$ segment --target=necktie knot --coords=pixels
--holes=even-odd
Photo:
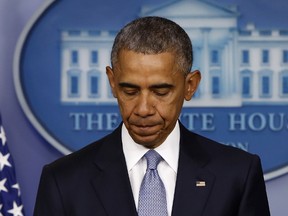
[[[144,155],[147,161],[147,169],[153,170],[157,169],[157,167],[159,163],[162,159],[162,157],[154,150],[150,150]]]

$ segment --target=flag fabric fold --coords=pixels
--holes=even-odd
[[[13,160],[8,148],[7,141],[4,129],[2,122],[1,115],[0,116],[0,216],[24,216],[24,212],[19,185],[16,179],[15,169]]]

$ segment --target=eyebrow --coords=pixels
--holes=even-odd
[[[174,85],[166,83],[162,83],[160,84],[156,84],[149,87],[155,89],[166,88],[173,88],[174,86]]]
[[[119,86],[125,88],[125,87],[128,88],[141,88],[139,86],[134,84],[123,82],[122,82],[118,84]]]
[[[174,85],[166,83],[159,83],[161,84],[156,84],[149,86],[150,89],[154,89],[169,88],[173,88],[174,86]],[[130,83],[124,82],[122,82],[118,84],[121,87],[126,88],[124,87],[129,88],[136,88],[140,89],[140,86]]]

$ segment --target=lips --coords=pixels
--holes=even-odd
[[[138,135],[143,136],[147,136],[154,135],[160,131],[161,129],[159,124],[130,124],[130,127],[133,132]]]
[[[158,126],[156,125],[131,125],[134,127],[145,130],[150,129]]]

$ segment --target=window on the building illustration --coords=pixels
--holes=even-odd
[[[220,62],[220,58],[219,51],[217,50],[212,50],[211,53],[211,64],[214,65],[218,65]]]
[[[288,50],[283,50],[283,55],[282,60],[284,64],[288,64]]]
[[[71,53],[71,64],[73,65],[77,65],[79,61],[79,54],[77,50],[72,50]]]
[[[280,36],[288,36],[288,30],[280,30],[279,33]]]
[[[71,81],[71,87],[70,91],[71,95],[75,95],[79,93],[79,77],[77,76],[72,76],[70,77]]]
[[[100,88],[100,75],[101,73],[97,71],[93,71],[95,70],[88,72],[88,87],[89,97],[99,97],[100,91],[99,92]]]
[[[239,35],[244,36],[251,36],[252,32],[248,30],[239,30]]]
[[[252,95],[252,71],[248,70],[245,70],[241,72],[242,80],[242,97],[245,98],[250,98]]]
[[[281,90],[280,95],[283,97],[287,97],[288,95],[288,72],[286,69],[284,72],[283,70],[280,74],[280,90],[281,88],[280,92]]]
[[[242,96],[245,97],[249,97],[251,95],[250,90],[250,77],[246,76],[248,77],[243,77],[242,80]]]
[[[93,51],[92,50],[90,54],[91,56],[90,55],[91,60],[91,64],[95,65],[98,64],[98,51],[94,50]]]
[[[271,30],[260,30],[259,33],[259,35],[264,36],[271,36],[272,32]]]
[[[212,95],[215,96],[219,96],[220,92],[220,78],[219,76],[216,76],[212,77]]]
[[[71,70],[69,71],[68,72],[68,96],[71,97],[79,97],[80,93],[80,70]]]
[[[282,95],[284,95],[288,96],[288,74],[287,76],[283,76],[282,79]]]
[[[99,90],[98,91],[98,87],[99,81],[97,76],[94,76],[90,77],[90,93],[93,95],[97,95]]]
[[[101,35],[101,31],[99,30],[89,30],[88,32],[89,36],[100,36]]]
[[[221,97],[222,90],[221,85],[221,70],[217,70],[219,69],[215,70],[211,70],[210,73],[211,79],[210,77],[211,86],[210,84],[211,88],[210,93],[212,96],[212,97],[216,98]]]
[[[269,62],[269,50],[262,50],[262,63],[264,64],[268,64]]]
[[[260,97],[264,98],[271,97],[272,93],[272,85],[271,87],[272,81],[271,83],[272,79],[272,71],[268,70],[266,71],[262,71],[258,74],[260,74]]]
[[[245,64],[249,64],[250,60],[250,55],[249,50],[242,50],[242,63]]]
[[[81,35],[81,31],[79,30],[69,30],[68,33],[70,36],[80,36]]]
[[[270,91],[270,77],[268,76],[262,76],[262,94],[263,96],[268,95],[269,95]]]

